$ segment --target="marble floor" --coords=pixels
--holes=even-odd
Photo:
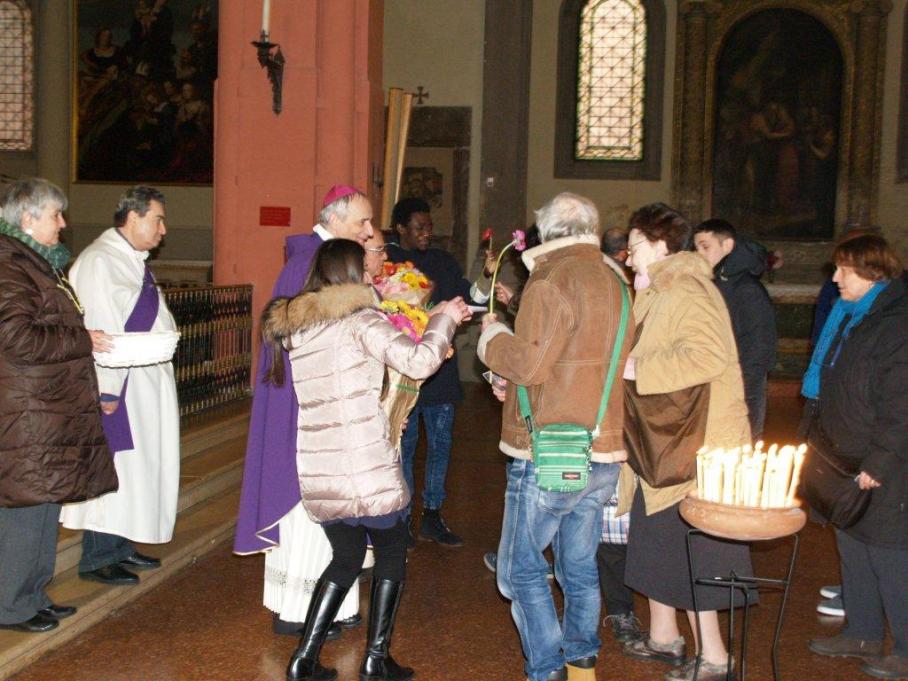
[[[519,641],[506,603],[497,592],[494,577],[483,565],[482,554],[496,546],[503,503],[504,457],[496,452],[499,419],[497,404],[475,385],[457,415],[455,445],[444,514],[450,526],[466,538],[463,548],[447,548],[423,542],[409,555],[408,584],[395,633],[393,652],[398,660],[415,668],[422,681],[518,681],[524,678]],[[148,594],[13,677],[15,681],[134,681],[247,680],[280,681],[296,640],[272,634],[270,613],[261,606],[263,558],[233,556],[227,543]],[[815,613],[820,586],[839,582],[832,532],[810,523],[802,533],[802,543],[781,643],[781,673],[782,679],[838,681],[864,678],[858,660],[817,657],[806,649],[810,637],[833,635],[842,621]],[[772,679],[769,645],[781,597],[767,592],[751,615],[747,679]],[[660,680],[667,667],[622,657],[608,630],[601,629],[603,645],[597,668],[598,679]],[[364,626],[325,646],[322,661],[338,669],[341,680],[355,679],[364,644]],[[791,441],[800,408],[795,398],[782,396],[770,398],[767,441]],[[791,544],[779,541],[754,545],[755,573],[770,577],[782,576]],[[647,623],[645,601],[638,600],[638,615]],[[362,612],[365,617],[369,589],[362,590]],[[421,475],[421,451],[416,472]]]

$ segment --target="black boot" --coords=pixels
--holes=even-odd
[[[360,681],[408,681],[414,677],[413,669],[399,666],[391,656],[389,650],[390,642],[404,583],[385,579],[373,579],[371,591],[366,653],[360,669]]]
[[[287,681],[333,681],[337,679],[337,672],[333,669],[326,669],[319,664],[319,654],[328,634],[329,630],[346,595],[348,590],[321,577],[316,584],[307,613],[305,625],[299,645],[289,661],[286,674]]]

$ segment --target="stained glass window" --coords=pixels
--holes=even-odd
[[[590,0],[583,8],[580,21],[575,159],[579,160],[638,161],[643,160],[644,96],[647,37],[646,12],[640,0]]]
[[[33,41],[31,12],[24,0],[0,0],[0,150],[31,150],[33,138],[33,106],[32,97]]]

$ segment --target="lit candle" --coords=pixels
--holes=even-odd
[[[263,0],[262,11],[262,26],[261,30],[262,34],[267,36],[270,32],[270,18],[271,0]]]

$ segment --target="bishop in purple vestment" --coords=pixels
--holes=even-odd
[[[291,380],[286,380],[281,387],[264,382],[272,359],[262,352],[256,377],[239,512],[235,536],[234,551],[240,554],[259,552],[280,544],[278,522],[301,501],[296,464],[298,405]],[[273,289],[273,297],[294,296],[300,292],[306,281],[315,252],[324,241],[333,238],[346,238],[363,243],[373,235],[371,208],[365,195],[351,187],[340,185],[331,189],[325,198],[319,224],[314,227],[313,233],[288,237],[286,241],[286,263]],[[289,378],[292,374],[288,355],[283,353],[284,375]]]

